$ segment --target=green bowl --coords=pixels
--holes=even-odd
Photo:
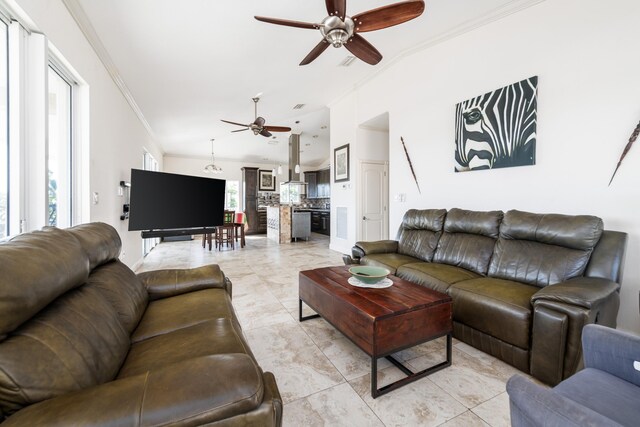
[[[390,274],[389,270],[385,268],[372,266],[356,266],[349,268],[349,273],[364,283],[371,284],[377,283]]]

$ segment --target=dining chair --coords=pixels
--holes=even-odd
[[[229,210],[224,210],[223,225],[216,227],[215,236],[215,244],[217,249],[221,251],[223,243],[229,246],[230,243],[232,249],[235,249],[235,211]]]

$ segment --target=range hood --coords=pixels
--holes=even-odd
[[[297,204],[302,202],[302,196],[306,194],[306,183],[300,180],[300,172],[295,170],[296,165],[300,165],[300,134],[291,134],[289,138],[289,153],[288,176],[288,181],[281,183],[280,188],[280,202],[282,203]]]

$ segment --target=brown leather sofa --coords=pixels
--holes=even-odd
[[[582,362],[581,335],[583,326],[592,323],[615,327],[619,304],[619,292],[627,237],[626,233],[604,230],[602,220],[596,217],[530,213],[512,210],[505,213],[500,211],[482,212],[453,209],[447,210],[409,210],[403,218],[396,240],[356,243],[352,250],[352,259],[345,261],[386,267],[398,276],[450,295],[453,300],[454,337],[496,357],[549,384],[555,385],[580,369]]]
[[[170,426],[280,426],[282,416],[282,401],[273,375],[260,369],[245,340],[231,303],[232,284],[216,264],[187,270],[157,270],[136,275],[118,259],[122,243],[116,230],[107,224],[91,223],[64,230],[51,228],[18,236],[0,246],[0,417],[4,426],[69,425]]]

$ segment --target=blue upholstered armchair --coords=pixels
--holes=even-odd
[[[584,327],[582,339],[585,369],[568,378],[553,388],[541,386],[520,375],[513,376],[507,383],[507,389],[510,399],[511,422],[513,427],[545,426],[552,427],[581,426],[640,426],[640,337],[614,329],[592,324]]]

